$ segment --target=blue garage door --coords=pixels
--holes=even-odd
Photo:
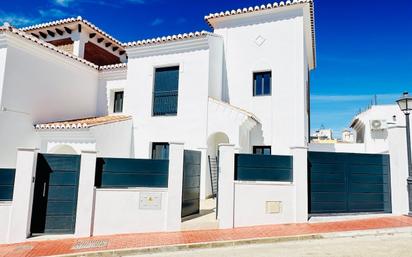
[[[31,230],[32,234],[42,233],[59,234],[74,233],[76,216],[77,199],[80,163],[80,155],[75,155],[38,154],[36,174],[32,215]]]
[[[391,212],[390,174],[389,155],[381,154],[330,153],[328,152],[309,152],[308,157],[309,161],[308,165],[309,169],[309,213],[314,214],[347,213],[372,212]]]

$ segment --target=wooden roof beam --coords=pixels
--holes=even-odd
[[[96,35],[96,33],[90,33],[89,36],[89,38],[94,38]]]
[[[107,47],[108,47],[112,45],[112,44],[113,43],[109,42],[104,45]]]
[[[55,35],[55,33],[50,30],[47,30],[48,35],[51,35],[49,36],[54,37]]]
[[[99,43],[103,42],[104,38],[98,38],[97,41]]]
[[[45,40],[47,38],[47,34],[41,31],[39,31],[40,36],[44,38]]]
[[[66,27],[64,27],[65,31],[69,34],[73,33],[72,32],[72,30],[70,28]]]
[[[57,28],[54,30],[58,33],[57,34],[61,35],[60,36],[64,34],[64,31],[61,30]]]
[[[117,46],[115,46],[112,48],[113,52],[119,49],[119,47]]]

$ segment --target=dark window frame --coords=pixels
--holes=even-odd
[[[124,98],[124,90],[118,90],[120,91],[116,91],[114,92],[113,101],[113,113],[121,113],[123,112]],[[121,94],[121,104],[119,110],[118,108],[116,108],[120,106],[117,106],[117,100],[118,100],[116,96],[118,95]]]
[[[165,142],[152,142],[151,160],[152,159],[168,160],[169,158],[169,143]],[[157,154],[156,153],[157,149],[156,146],[166,146],[166,151],[164,158],[158,158]]]
[[[271,96],[272,92],[272,71],[268,70],[269,71],[265,71],[253,72],[253,96]],[[269,85],[267,85],[267,81],[265,81],[266,75],[269,75]],[[258,79],[260,79],[261,85],[259,90],[257,83]]]
[[[253,146],[253,154],[266,155],[271,155],[271,146],[261,145],[257,146]],[[269,150],[269,154],[265,154],[265,150],[269,149],[267,150]],[[261,153],[257,153],[258,150],[261,150]]]
[[[175,65],[155,67],[154,66],[153,72],[154,76],[153,74],[152,107],[152,117],[156,117],[161,116],[159,117],[170,116],[177,116],[178,108],[178,93],[179,89],[180,71],[180,66],[181,65],[177,64]],[[162,70],[166,70],[169,69],[171,70],[176,69],[177,71],[177,85],[176,89],[172,90],[158,90],[156,87],[156,77],[157,71]],[[156,99],[160,99],[162,97],[167,98],[164,101],[166,102],[171,99],[171,98],[176,97],[175,110],[173,110],[169,112],[161,112],[157,110]],[[168,100],[167,97],[168,97],[170,98]]]

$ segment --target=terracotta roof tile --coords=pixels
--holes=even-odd
[[[101,125],[130,120],[132,116],[124,115],[107,115],[109,116],[94,117],[72,120],[54,122],[38,124],[35,125],[35,129],[40,130],[58,130],[77,129],[81,129],[88,128]]]

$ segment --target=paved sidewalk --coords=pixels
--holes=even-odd
[[[201,243],[230,241],[250,239],[259,239],[279,237],[314,235],[318,234],[377,229],[386,229],[393,228],[412,227],[412,218],[405,216],[391,216],[386,217],[334,222],[295,224],[281,225],[259,226],[242,228],[218,230],[185,231],[181,232],[161,233],[150,233],[119,235],[105,236],[97,236],[89,238],[71,239],[40,241],[31,241],[23,243],[6,245],[0,245],[0,257],[7,257],[46,256],[110,250],[154,247]]]

